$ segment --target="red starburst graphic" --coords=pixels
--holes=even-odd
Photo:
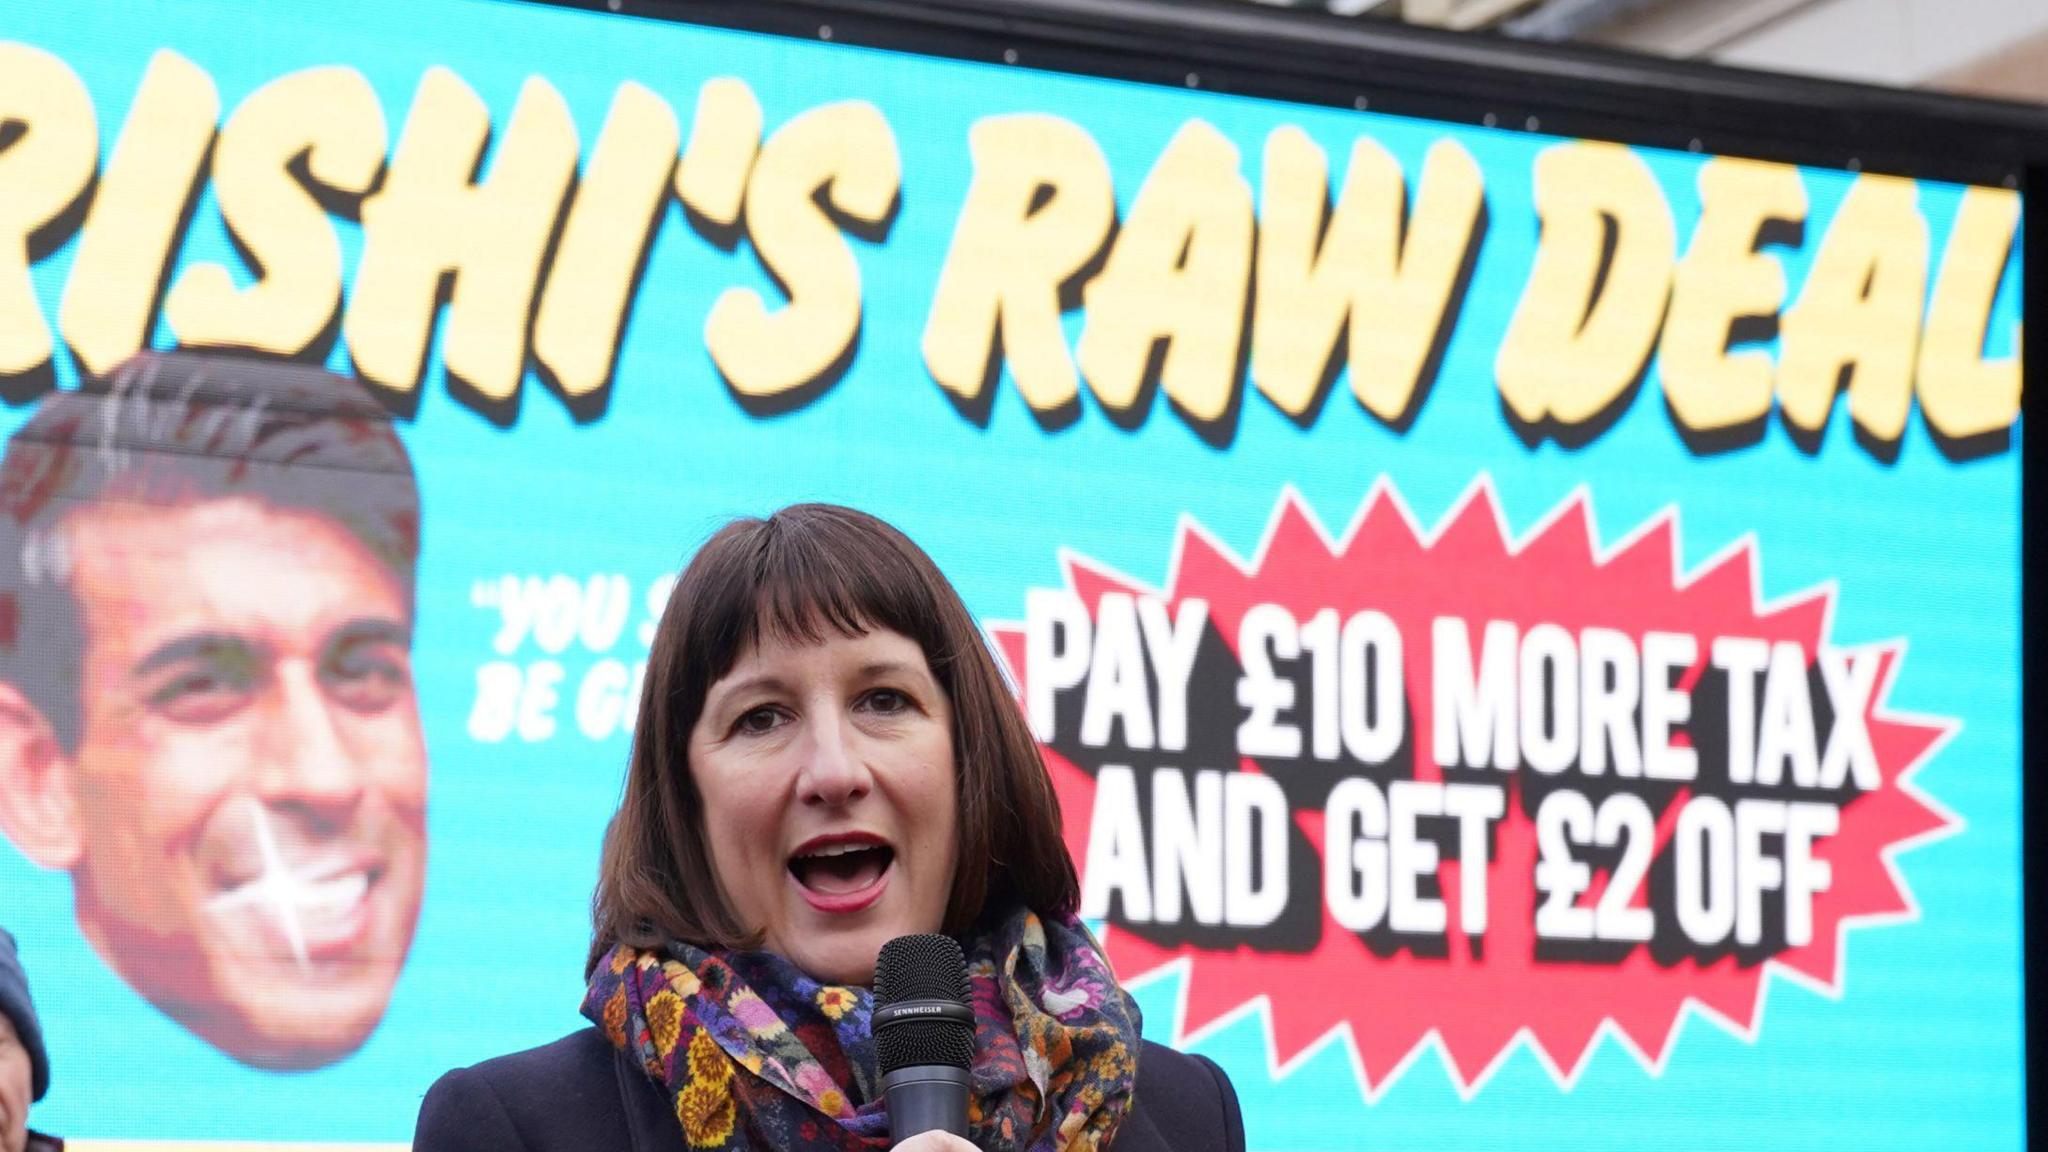
[[[1474,1093],[1518,1043],[1525,1043],[1561,1085],[1573,1083],[1602,1034],[1608,1032],[1653,1072],[1663,1067],[1688,1009],[1749,1040],[1758,1036],[1769,970],[1833,997],[1842,992],[1847,928],[1917,918],[1917,909],[1893,858],[1905,848],[1958,830],[1960,822],[1913,786],[1910,778],[1957,726],[1949,720],[1900,714],[1884,706],[1907,649],[1903,640],[1843,649],[1830,647],[1833,582],[1764,604],[1755,541],[1746,538],[1688,572],[1681,570],[1677,511],[1668,508],[1619,541],[1599,543],[1588,496],[1577,492],[1517,539],[1510,534],[1490,482],[1482,476],[1432,531],[1423,530],[1387,482],[1377,484],[1342,537],[1333,538],[1291,490],[1284,494],[1251,560],[1241,560],[1190,519],[1181,526],[1164,587],[1154,589],[1078,555],[1063,555],[1068,589],[1092,615],[1108,592],[1155,598],[1171,609],[1195,598],[1207,603],[1209,625],[1237,658],[1240,625],[1254,605],[1280,605],[1302,621],[1323,610],[1384,612],[1402,632],[1406,694],[1414,711],[1412,776],[1441,781],[1431,723],[1432,620],[1451,615],[1469,622],[1474,639],[1486,621],[1614,630],[1637,641],[1655,630],[1698,637],[1699,660],[1678,678],[1681,691],[1699,684],[1712,637],[1743,637],[1871,662],[1860,706],[1876,783],[1845,792],[1837,828],[1812,846],[1832,880],[1812,897],[1810,937],[1759,954],[1661,955],[1641,944],[1592,959],[1545,954],[1536,932],[1538,835],[1519,798],[1529,769],[1497,775],[1510,796],[1496,826],[1485,886],[1489,909],[1482,941],[1460,932],[1458,860],[1444,858],[1435,878],[1449,917],[1438,953],[1373,948],[1319,906],[1320,926],[1308,948],[1264,949],[1244,940],[1188,940],[1111,920],[1103,935],[1109,957],[1126,981],[1173,969],[1183,976],[1183,1040],[1265,1008],[1276,1074],[1284,1072],[1331,1042],[1347,1043],[1364,1091],[1376,1097],[1421,1053],[1434,1045],[1462,1095]],[[1047,759],[1065,811],[1068,846],[1085,870],[1097,778],[1072,752],[1047,745]],[[1025,624],[990,626],[1022,692],[1030,681]],[[1320,805],[1295,803],[1292,824],[1322,858],[1326,823]],[[1686,787],[1654,804],[1658,853],[1667,852]],[[1612,874],[1598,867],[1579,904],[1591,906]],[[1238,756],[1236,772],[1269,771],[1256,757]]]

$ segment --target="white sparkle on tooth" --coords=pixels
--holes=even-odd
[[[311,967],[299,909],[313,897],[316,886],[302,879],[290,869],[276,843],[267,811],[259,804],[253,806],[254,831],[260,866],[258,878],[216,898],[212,903],[218,907],[230,907],[253,903],[260,905],[278,921],[301,971]]]

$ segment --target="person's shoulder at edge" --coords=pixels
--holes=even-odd
[[[547,1149],[622,1149],[632,1147],[616,1066],[616,1052],[599,1031],[586,1027],[551,1043],[448,1072],[434,1082],[422,1102],[413,1144],[414,1152],[540,1152]]]
[[[49,1066],[39,1021],[24,969],[18,959],[15,939],[4,928],[0,928],[0,1013],[4,1013],[13,1025],[18,1040],[29,1056],[32,1073],[31,1099],[40,1099],[47,1090],[49,1082]]]
[[[1238,1098],[1228,1077],[1214,1061],[1202,1056],[1189,1054],[1146,1040],[1139,1058],[1134,1110],[1116,1144],[1121,1149],[1133,1124],[1139,1130],[1148,1125],[1157,1136],[1160,1147],[1177,1150],[1220,1149],[1224,1152],[1244,1152],[1245,1134]]]

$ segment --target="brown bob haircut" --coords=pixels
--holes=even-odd
[[[658,951],[673,939],[712,949],[757,947],[759,943],[725,899],[704,838],[702,805],[687,758],[688,741],[711,688],[764,635],[807,644],[882,628],[915,640],[952,707],[958,838],[956,869],[942,931],[957,935],[969,930],[986,909],[997,914],[1022,904],[1043,915],[1070,916],[1079,901],[1075,869],[1062,841],[1059,806],[1035,741],[964,603],[930,558],[900,531],[871,515],[836,505],[800,503],[766,517],[735,520],[713,535],[691,561],[671,593],[651,647],[621,805],[608,830],[593,905],[592,964],[616,943]]]

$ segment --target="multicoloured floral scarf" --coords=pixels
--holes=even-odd
[[[794,1152],[883,1149],[890,1147],[887,1112],[879,1090],[871,1025],[872,993],[864,988],[820,984],[777,955],[760,952],[712,953],[678,942],[665,955],[616,946],[594,968],[582,1011],[668,1091],[690,1149]],[[985,1152],[1097,1152],[1108,1147],[1131,1102],[1139,1044],[1139,1010],[1116,982],[1094,940],[1077,920],[1044,920],[1025,910],[964,942],[976,1018],[976,1058],[971,1072],[970,1139]]]

